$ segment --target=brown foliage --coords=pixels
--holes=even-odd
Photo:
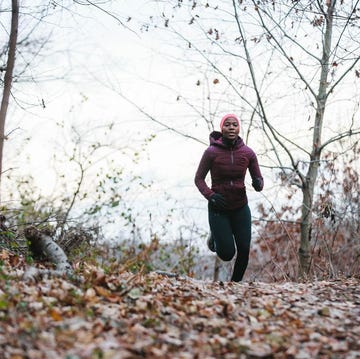
[[[359,220],[360,208],[360,192],[359,175],[353,158],[358,158],[359,151],[355,145],[352,153],[343,156],[341,163],[335,153],[327,153],[322,164],[317,191],[313,208],[314,219],[312,224],[311,239],[311,268],[310,277],[317,278],[334,278],[340,276],[360,276],[360,224]],[[289,189],[289,195],[285,204],[276,213],[274,208],[269,210],[262,206],[259,207],[261,222],[258,222],[259,228],[259,236],[255,243],[256,251],[252,253],[253,269],[257,277],[267,281],[276,281],[286,279],[293,280],[297,278],[298,257],[297,256],[300,239],[300,209],[295,206],[292,200],[294,192]],[[282,177],[284,186],[287,177]]]
[[[209,282],[180,277],[169,277],[153,273],[131,273],[115,267],[105,272],[101,267],[85,263],[75,263],[74,268],[84,280],[76,283],[64,278],[45,278],[35,283],[25,283],[16,277],[26,266],[22,258],[3,251],[0,256],[0,351],[3,358],[115,358],[259,358],[330,357],[343,358],[356,357],[360,352],[359,314],[359,280],[329,281],[302,284],[289,282],[273,284],[259,283],[235,283]]]

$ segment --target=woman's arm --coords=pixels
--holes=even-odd
[[[206,183],[205,179],[207,175],[210,170],[212,162],[212,157],[209,152],[210,151],[206,150],[203,155],[201,159],[197,170],[196,173],[194,181],[201,194],[207,199],[209,199],[214,193],[215,192],[211,190]]]
[[[251,159],[250,160],[249,166],[249,170],[252,180],[252,185],[256,192],[261,192],[264,186],[264,181],[261,173],[256,154],[254,152],[253,155]]]

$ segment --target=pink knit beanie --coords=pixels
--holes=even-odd
[[[234,114],[226,114],[226,115],[222,117],[220,124],[220,126],[221,132],[225,121],[229,118],[234,118],[237,122],[240,127],[240,123],[238,117]]]

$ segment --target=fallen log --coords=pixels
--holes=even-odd
[[[26,280],[36,280],[40,276],[47,275],[60,276],[73,274],[73,269],[65,253],[61,247],[53,241],[49,233],[41,231],[34,227],[27,227],[24,232],[26,238],[29,242],[29,247],[35,257],[44,257],[55,265],[55,269],[40,269],[33,267],[31,267],[25,271],[23,278]]]

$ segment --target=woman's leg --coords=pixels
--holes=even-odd
[[[209,206],[208,212],[210,229],[215,243],[215,247],[217,255],[224,261],[230,261],[234,256],[236,251],[232,229],[232,228],[228,212],[221,212],[213,209]]]
[[[231,225],[235,240],[236,244],[237,251],[237,255],[234,267],[233,275],[231,280],[236,282],[241,281],[246,270],[248,264],[250,248],[251,236],[251,212],[249,206],[245,204],[245,206],[237,210],[232,212],[231,219]]]

